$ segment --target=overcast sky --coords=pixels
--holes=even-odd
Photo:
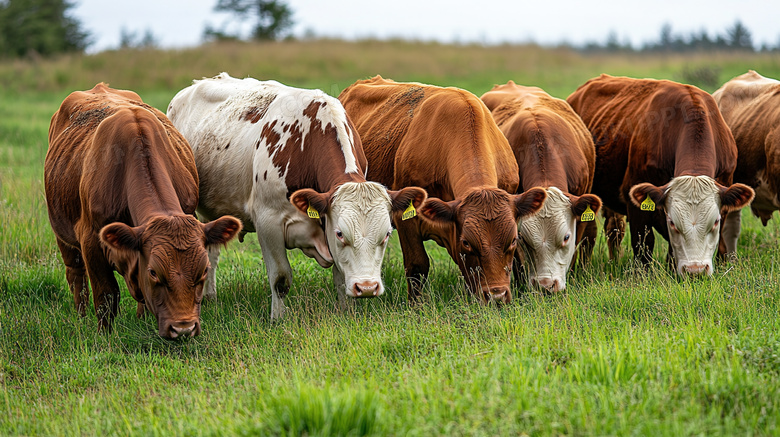
[[[371,37],[383,38],[396,37],[427,40],[494,43],[534,41],[541,44],[603,42],[612,31],[620,42],[629,42],[638,48],[644,41],[657,41],[662,24],[670,22],[674,33],[689,34],[694,31],[706,30],[710,36],[722,33],[738,19],[751,31],[755,45],[767,43],[773,46],[780,44],[780,1],[754,0],[727,1],[717,0],[611,0],[592,2],[577,0],[482,0],[467,2],[447,0],[394,0],[381,2],[369,0],[288,0],[295,19],[294,35],[300,36],[307,32],[320,36],[339,37],[349,39]],[[212,12],[217,0],[78,0],[73,13],[93,35],[94,43],[89,52],[118,47],[121,27],[140,34],[149,29],[162,47],[183,47],[199,45],[206,23],[218,28],[229,21],[229,16]]]

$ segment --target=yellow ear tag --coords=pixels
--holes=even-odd
[[[595,214],[591,208],[589,204],[586,209],[582,214],[581,217],[581,221],[583,222],[587,222],[594,221],[595,219]]]
[[[410,203],[406,210],[404,211],[402,216],[402,220],[407,220],[412,218],[416,216],[417,215],[416,210],[413,205],[413,203],[410,199]]]
[[[309,218],[315,219],[319,219],[321,217],[320,216],[317,210],[311,207],[313,206],[309,205],[307,209],[307,214]]]
[[[655,211],[655,204],[652,200],[648,195],[644,201],[640,204],[640,209],[643,211]]]

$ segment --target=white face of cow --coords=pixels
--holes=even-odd
[[[310,189],[297,190],[289,199],[301,213],[306,214],[310,211],[324,219],[325,236],[334,267],[339,269],[343,274],[346,289],[345,294],[350,297],[374,297],[383,294],[384,286],[381,277],[381,267],[387,243],[392,231],[391,213],[404,211],[412,203],[417,210],[428,196],[423,189],[416,187],[408,187],[398,191],[388,191],[383,185],[373,182],[349,182],[341,185],[332,193],[318,193]],[[309,220],[319,226],[320,220]]]
[[[377,183],[366,182],[362,183],[346,183],[339,187],[334,194],[325,222],[328,245],[335,264],[344,274],[347,297],[371,297],[383,294],[384,288],[381,277],[381,267],[387,242],[392,232],[391,213],[391,199],[384,187]]]
[[[633,201],[639,207],[648,197],[665,210],[669,241],[676,263],[677,274],[712,275],[713,271],[712,259],[719,243],[720,233],[721,212],[737,210],[750,203],[754,195],[753,190],[742,184],[735,184],[727,189],[708,176],[678,176],[664,187],[656,187],[650,184],[640,184],[632,187],[630,194]]]
[[[577,238],[577,227],[584,212],[589,208],[593,219],[601,206],[601,201],[597,196],[590,194],[579,196],[564,193],[557,187],[546,188],[547,196],[545,202],[540,210],[522,220],[519,227],[523,249],[526,253],[529,270],[529,286],[538,286],[553,292],[562,291],[566,286],[566,276],[575,257]]]
[[[547,197],[541,209],[537,212],[523,219],[519,227],[523,249],[527,252],[530,270],[529,281],[531,286],[539,286],[555,291],[564,290],[566,285],[566,274],[569,269],[575,253],[576,244],[575,239],[577,220],[572,210],[570,201],[558,188],[552,187],[547,190]]]

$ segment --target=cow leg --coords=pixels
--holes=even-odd
[[[396,221],[396,227],[398,231],[399,239],[401,245],[408,288],[408,300],[411,302],[418,300],[421,295],[421,291],[427,278],[430,268],[430,261],[424,246],[421,231],[420,233],[419,224],[414,222],[423,219],[418,218],[405,221]]]
[[[718,252],[718,260],[731,262],[736,259],[737,242],[741,231],[741,210],[737,210],[726,214],[726,217],[722,219],[721,235]]]
[[[595,220],[588,222],[579,222],[577,226],[578,249],[577,254],[579,265],[585,266],[589,264],[591,260],[596,241],[598,226]],[[572,266],[576,265],[572,262]]]
[[[628,220],[631,232],[631,242],[635,260],[636,258],[642,265],[646,267],[651,263],[655,240],[655,236],[652,225],[652,213],[644,212],[632,205],[628,207]]]
[[[207,301],[213,301],[217,299],[216,288],[216,272],[219,260],[220,252],[220,245],[211,245],[207,248],[210,265],[210,267],[207,273],[207,277],[204,286],[204,291],[203,298]]]
[[[621,243],[625,235],[625,221],[623,216],[603,206],[604,224],[603,232],[607,238],[608,248],[608,252],[610,260],[615,260],[622,256],[622,252]]]
[[[258,239],[265,264],[272,295],[271,316],[271,320],[278,320],[282,318],[286,309],[284,300],[289,291],[292,281],[292,270],[286,255],[286,250],[283,229],[267,226],[265,226],[257,232]],[[272,220],[255,220],[255,223],[272,223]]]
[[[520,289],[526,286],[528,280],[528,276],[527,267],[529,267],[525,265],[525,257],[521,245],[518,245],[517,249],[515,250],[513,264],[513,279],[515,283],[515,287]]]
[[[89,290],[86,269],[80,250],[64,242],[57,236],[57,243],[64,263],[66,267],[66,279],[74,298],[75,306],[79,315],[83,318],[86,314],[86,308],[89,297]]]
[[[113,273],[113,269],[100,244],[98,237],[90,229],[80,233],[79,238],[81,244],[83,260],[91,283],[94,305],[98,321],[99,330],[110,332],[112,323],[118,313],[120,294],[119,288]]]

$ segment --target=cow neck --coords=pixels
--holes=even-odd
[[[495,169],[488,166],[482,166],[483,171],[466,171],[461,167],[449,174],[450,184],[449,184],[453,198],[461,198],[471,191],[477,188],[498,188],[498,181]]]
[[[317,173],[316,184],[312,188],[316,191],[323,193],[326,192],[334,192],[340,186],[345,183],[352,182],[357,183],[366,182],[366,179],[359,173],[343,173],[335,171],[322,171]]]
[[[159,216],[184,215],[176,192],[170,177],[164,165],[165,159],[155,152],[155,148],[144,142],[144,151],[132,154],[133,158],[126,168],[125,183],[127,188],[128,206],[134,225],[146,224],[152,217]]]

